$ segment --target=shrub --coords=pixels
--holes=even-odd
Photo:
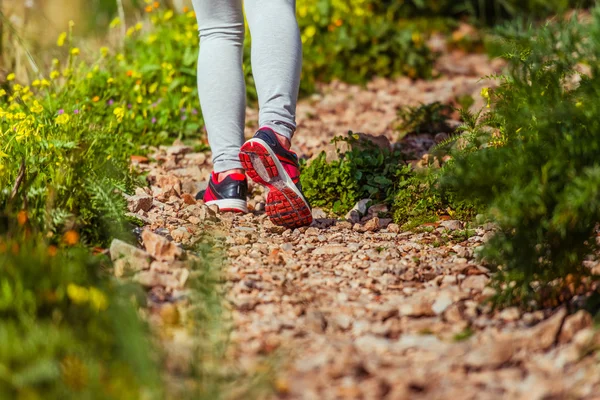
[[[471,199],[458,198],[453,190],[440,187],[439,178],[443,170],[431,169],[415,175],[399,184],[394,196],[393,209],[394,221],[404,229],[411,229],[428,222],[438,221],[442,215],[447,215],[454,219],[473,220],[479,210],[479,205]]]
[[[400,2],[387,0],[374,3],[376,11],[392,13],[399,17],[408,18],[427,17],[431,18],[439,16],[457,18],[468,15],[477,19],[482,23],[489,24],[498,23],[505,19],[522,17],[531,18],[538,18],[561,13],[573,7],[588,7],[593,5],[593,1],[585,0],[528,0],[524,1],[512,0],[494,0],[490,1],[470,0],[453,1],[449,0],[412,0]]]
[[[381,148],[357,135],[350,132],[347,137],[336,137],[332,143],[344,143],[346,151],[336,147],[337,158],[328,162],[327,155],[324,151],[303,170],[301,177],[301,181],[306,197],[313,206],[325,207],[339,214],[347,212],[355,205],[358,200],[369,198],[376,202],[390,202],[396,188],[410,176],[410,169],[403,160],[399,152]]]
[[[0,235],[0,362],[0,398],[61,399],[131,399],[143,397],[160,398],[161,387],[156,358],[148,340],[148,331],[137,315],[135,290],[101,276],[100,270],[109,260],[101,256],[91,257],[86,249],[71,246],[77,239],[71,230],[58,245],[48,245],[37,237],[22,233],[11,239]]]
[[[390,14],[384,11],[375,13],[373,6],[374,2],[370,0],[354,0],[350,1],[330,0],[299,0],[297,4],[298,20],[304,46],[304,59],[302,89],[305,93],[311,91],[315,82],[339,79],[353,83],[362,83],[375,75],[388,77],[402,74],[412,77],[430,77],[433,55],[425,44],[423,36],[415,29],[404,26]]]
[[[504,29],[501,33],[511,50],[505,55],[510,64],[510,73],[500,78],[500,88],[482,92],[494,105],[484,123],[472,127],[468,143],[475,144],[475,150],[456,153],[453,164],[442,177],[442,183],[458,192],[462,199],[476,199],[486,206],[489,214],[498,224],[501,230],[485,247],[482,255],[490,262],[502,267],[497,277],[498,286],[503,289],[496,301],[502,303],[518,302],[532,306],[540,306],[545,298],[572,283],[570,295],[590,271],[582,267],[583,258],[596,247],[595,227],[600,219],[600,165],[598,161],[600,114],[600,80],[598,64],[600,53],[600,8],[595,8],[590,23],[578,23],[576,18],[535,29]],[[590,71],[585,74],[578,73],[582,68]]]

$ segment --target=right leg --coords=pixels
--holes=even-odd
[[[200,101],[213,157],[214,170],[216,174],[236,170],[243,172],[239,157],[239,151],[244,139],[246,91],[242,65],[244,34],[245,29],[242,8],[242,0],[193,0],[199,28],[200,40],[200,50],[198,64],[198,86]]]

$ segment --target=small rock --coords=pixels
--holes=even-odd
[[[174,243],[148,229],[142,230],[142,239],[145,247],[149,254],[150,254],[156,259],[160,261],[170,261],[181,258],[183,254],[183,250]]]
[[[367,206],[371,201],[371,199],[361,199],[363,200],[359,200],[351,210],[355,210],[356,211],[362,216],[366,215],[368,210]]]
[[[264,228],[266,232],[278,234],[282,234],[286,229],[285,227],[276,225],[274,224],[269,220],[264,223]]]
[[[192,205],[196,204],[196,200],[193,196],[188,193],[183,193],[182,198],[183,199],[185,204]]]
[[[184,287],[187,280],[189,278],[190,272],[187,268],[178,268],[173,271],[172,274],[175,279],[177,279],[178,283],[178,288],[182,288]]]
[[[431,299],[416,295],[415,296],[408,298],[406,302],[399,307],[399,313],[401,316],[418,317],[434,316],[437,314],[432,310],[432,305],[433,301]]]
[[[182,185],[180,179],[173,175],[159,175],[156,179],[156,185],[161,188],[164,196],[176,194],[178,196],[180,196],[182,192]]]
[[[584,329],[592,326],[592,317],[586,310],[580,310],[574,314],[567,317],[564,322],[560,333],[559,340],[560,343],[566,343],[570,341],[574,337],[576,333]]]
[[[174,145],[167,148],[167,155],[172,156],[181,155],[193,152],[193,148],[189,146],[181,145]]]
[[[127,199],[129,211],[136,213],[141,210],[146,212],[150,210],[153,204],[153,198],[146,194],[141,195],[135,194],[137,195],[132,196]]]
[[[512,357],[516,349],[512,342],[509,340],[502,340],[498,341],[494,341],[477,347],[470,351],[464,358],[464,363],[468,366],[474,368],[495,368],[509,361]]]
[[[470,290],[483,291],[489,281],[488,277],[484,275],[470,275],[463,280],[460,287],[464,290]]]
[[[481,241],[485,243],[489,241],[495,234],[495,232],[489,231],[482,236]]]
[[[510,307],[501,311],[498,316],[501,319],[507,322],[511,322],[515,321],[519,319],[521,315],[519,309],[516,307]]]
[[[327,218],[327,213],[323,210],[319,208],[313,208],[312,211],[312,216],[314,220]]]
[[[525,348],[531,351],[535,351],[546,350],[554,344],[562,324],[567,312],[565,308],[563,307],[551,317],[546,320],[541,322],[533,327],[521,332],[519,336],[521,339]]]
[[[377,217],[375,217],[371,219],[364,225],[363,229],[366,231],[370,232],[374,232],[380,229],[380,219]]]
[[[332,324],[341,330],[345,331],[346,330],[350,329],[350,328],[352,324],[352,319],[350,316],[343,314],[337,314],[332,317]]]
[[[318,229],[313,227],[308,227],[310,228],[306,229],[305,234],[308,236],[317,236],[319,235],[319,231]]]
[[[196,216],[202,221],[208,221],[217,222],[219,219],[217,212],[205,205],[201,205],[201,206],[197,208],[193,211]]]
[[[320,333],[324,332],[328,324],[326,319],[323,313],[319,311],[309,311],[306,315],[306,319],[305,324],[308,329],[314,332]]]
[[[109,252],[110,252],[111,259],[114,263],[114,272],[115,276],[120,277],[124,275],[128,271],[137,271],[149,268],[150,267],[151,255],[144,251],[115,238],[111,244]]]
[[[387,227],[387,230],[392,233],[399,233],[400,231],[400,227],[399,225],[394,223],[390,223]]]
[[[393,220],[390,218],[380,218],[379,221],[379,226],[381,229],[385,229]]]
[[[285,265],[285,260],[279,249],[274,249],[269,255],[267,258],[267,263],[275,265]]]
[[[326,246],[319,247],[315,249],[312,253],[314,255],[335,255],[343,253],[347,253],[351,251],[348,247],[341,245],[324,245]]]
[[[388,213],[389,209],[387,205],[385,204],[377,204],[368,208],[367,214],[375,216],[379,216],[379,213],[384,214]]]
[[[463,226],[461,222],[457,220],[445,220],[447,221],[442,221],[440,222],[440,226],[446,229],[451,231],[462,230]]]
[[[149,270],[138,272],[132,279],[137,282],[141,285],[146,288],[151,288],[156,286],[160,286],[170,288],[179,288],[179,282],[177,278],[173,275],[160,273],[156,271]]]
[[[184,227],[179,227],[171,231],[171,235],[175,241],[180,243],[190,239],[193,235]]]
[[[433,311],[436,315],[440,315],[441,314],[453,303],[452,296],[447,292],[442,292],[436,299],[431,307]]]
[[[345,218],[346,220],[351,222],[352,223],[357,223],[360,221],[361,217],[359,212],[355,210],[350,210],[345,216]]]

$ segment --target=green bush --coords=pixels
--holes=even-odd
[[[438,221],[441,215],[448,215],[452,218],[462,220],[473,220],[479,210],[479,206],[471,199],[462,199],[457,197],[453,190],[439,187],[439,178],[443,170],[432,169],[415,175],[399,184],[394,196],[392,209],[394,221],[404,229],[411,229],[425,223]]]
[[[600,92],[600,8],[595,8],[590,23],[578,23],[576,18],[526,30],[505,29],[500,33],[506,40],[509,49],[506,55],[510,68],[510,74],[499,78],[501,85],[497,89],[482,91],[494,107],[480,125],[473,125],[467,139],[475,150],[457,152],[453,163],[442,177],[442,182],[465,199],[476,199],[486,206],[489,214],[498,224],[501,230],[486,246],[482,254],[485,259],[502,267],[497,277],[500,290],[499,302],[518,302],[532,306],[541,305],[543,300],[564,287],[561,278],[576,284],[590,274],[582,265],[583,258],[596,248],[595,226],[600,220],[600,163],[597,158],[600,147],[600,104],[598,100]]]
[[[338,0],[301,0],[297,2],[298,18],[304,49],[304,61],[302,87],[303,91],[310,91],[315,82],[338,79],[354,83],[362,83],[374,76],[384,76],[407,75],[411,77],[430,77],[433,56],[424,42],[424,38],[418,30],[406,26],[387,12],[373,12],[373,1],[363,0],[342,1]]]
[[[458,1],[444,0],[412,0],[399,2],[391,0],[373,2],[377,11],[391,13],[401,18],[421,18],[444,17],[459,18],[465,16],[470,16],[485,24],[497,23],[510,18],[532,18],[537,19],[554,14],[559,14],[571,8],[592,6],[593,2],[589,0],[528,0],[524,1],[514,0],[493,0],[489,1],[473,0],[462,0]]]
[[[324,151],[306,167],[302,170],[301,181],[305,195],[312,205],[329,209],[338,214],[343,214],[350,210],[359,200],[368,198],[376,202],[389,203],[395,191],[411,174],[410,169],[403,160],[399,152],[380,148],[369,141],[365,140],[350,132],[347,137],[336,137],[332,143],[345,143],[346,150],[336,148],[337,156],[335,160],[327,161],[327,155]]]
[[[161,398],[161,387],[158,363],[148,339],[149,332],[137,315],[136,290],[102,276],[101,271],[110,261],[103,256],[91,257],[86,249],[71,247],[76,241],[77,235],[71,230],[59,245],[49,245],[25,232],[10,239],[0,235],[0,348],[0,399],[116,399]]]

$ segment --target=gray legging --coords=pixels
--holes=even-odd
[[[242,64],[244,29],[242,0],[193,0],[200,33],[200,49],[198,67],[198,84],[200,100],[208,134],[208,138],[213,154],[214,172],[221,172],[242,167],[238,157],[240,148],[244,140],[246,93]],[[302,46],[295,14],[295,0],[245,0],[245,7],[252,40],[251,59],[260,108],[259,121],[260,126],[266,126],[291,139],[296,127],[295,118],[302,60]]]

